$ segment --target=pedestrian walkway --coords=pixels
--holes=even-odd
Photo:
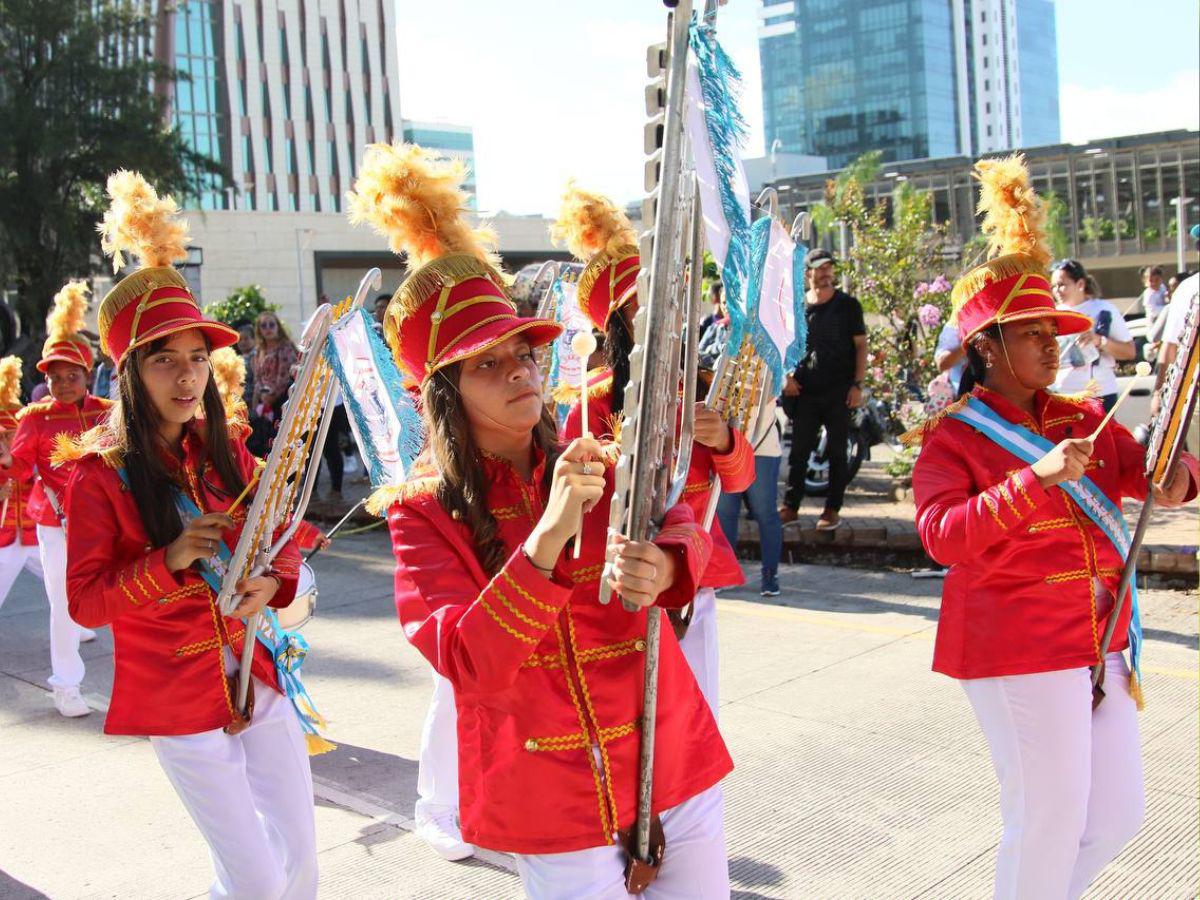
[[[726,783],[728,849],[736,898],[986,897],[999,826],[997,794],[986,750],[958,685],[929,671],[940,584],[898,573],[815,566],[784,566],[781,596],[768,603],[751,591],[725,591],[717,606],[722,645],[721,725],[737,767]],[[409,832],[416,781],[416,753],[429,690],[428,666],[403,640],[391,599],[392,562],[383,533],[350,536],[314,560],[320,592],[317,616],[304,631],[313,648],[305,669],[309,690],[328,720],[338,751],[313,759],[323,898],[516,898],[521,891],[505,857],[495,854],[456,865],[438,858]],[[100,715],[68,721],[55,714],[43,686],[47,668],[46,603],[36,582],[23,575],[0,615],[0,725],[6,740],[0,773],[0,898],[188,898],[205,896],[210,872],[207,852],[142,739],[102,736]],[[1198,656],[1194,596],[1152,589],[1145,594],[1147,710],[1140,716],[1150,798],[1146,827],[1088,895],[1095,898],[1192,897],[1198,880]],[[84,650],[89,662],[84,694],[102,706],[112,680],[111,637],[106,630]]]

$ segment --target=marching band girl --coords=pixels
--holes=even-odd
[[[75,436],[92,427],[107,411],[111,402],[87,393],[93,359],[92,347],[81,332],[88,304],[86,284],[73,280],[59,290],[47,321],[48,335],[37,369],[45,375],[51,399],[28,405],[16,415],[18,423],[9,454],[0,453],[0,471],[16,483],[37,476],[28,501],[28,514],[35,520],[44,583],[50,606],[50,635],[53,699],[57,709],[64,717],[81,717],[91,712],[79,691],[86,669],[79,648],[80,641],[95,637],[89,628],[82,628],[69,616],[66,585],[66,511],[62,503],[72,466],[55,467],[51,462],[58,440]]]
[[[610,442],[619,432],[633,340],[632,324],[638,301],[636,286],[639,264],[635,233],[626,215],[603,196],[579,189],[569,184],[551,236],[566,243],[573,254],[587,264],[579,279],[577,290],[580,306],[596,328],[605,334],[604,352],[608,367],[588,379],[588,422],[583,423],[580,403],[573,404],[561,431],[568,440],[586,433]],[[704,518],[713,478],[719,476],[723,492],[744,492],[755,480],[754,450],[741,432],[729,426],[720,414],[697,402],[695,411],[694,444],[683,498],[699,522]],[[742,585],[745,580],[735,553],[716,520],[711,531],[713,552],[690,610],[691,620],[675,621],[684,632],[680,644],[707,700],[716,715],[719,684],[715,589]]]
[[[216,603],[222,560],[244,526],[244,511],[230,509],[254,474],[255,462],[238,436],[231,435],[209,362],[210,351],[236,343],[238,332],[203,317],[184,279],[170,264],[186,257],[186,226],[171,198],[160,199],[138,174],[120,171],[108,180],[111,205],[103,222],[104,248],[120,266],[122,252],[136,253],[144,267],[123,279],[106,295],[99,312],[101,342],[118,369],[120,398],[109,419],[63,450],[62,457],[77,459],[68,490],[68,591],[72,615],[87,625],[112,624],[116,668],[105,732],[148,736],[163,769],[210,847],[215,870],[212,897],[277,898],[316,897],[317,871],[311,778],[305,740],[290,704],[277,687],[273,655],[259,642],[253,661],[253,704],[247,721],[233,703],[246,618],[267,605],[284,607],[294,596],[299,558],[293,543],[284,548],[268,573],[241,582],[242,602],[232,616],[221,615]]]
[[[1084,332],[1092,325],[1086,314],[1055,307],[1046,273],[1049,254],[1043,245],[1040,202],[1031,189],[1022,159],[980,161],[982,227],[999,255],[961,277],[952,292],[959,331],[978,387],[908,437],[924,441],[913,475],[918,530],[928,554],[950,568],[945,580],[932,668],[960,680],[987,741],[999,784],[1003,831],[996,862],[995,897],[1078,897],[1138,830],[1143,816],[1144,792],[1136,712],[1141,700],[1137,672],[1139,627],[1133,602],[1124,603],[1108,655],[1100,660],[1100,644],[1123,566],[1121,497],[1146,498],[1145,451],[1125,428],[1112,421],[1090,440],[1105,415],[1100,402],[1048,393],[1060,363],[1057,336]],[[1171,507],[1196,495],[1196,460],[1186,455],[1155,496],[1158,503]],[[1090,666],[1105,666],[1104,698],[1094,709]],[[1129,646],[1132,664],[1120,653]]]
[[[532,350],[560,333],[557,323],[517,317],[487,246],[489,235],[471,229],[461,216],[463,168],[412,145],[369,147],[350,201],[351,220],[370,222],[413,267],[388,307],[384,333],[401,370],[420,385],[429,446],[408,481],[375,502],[389,502],[388,516],[396,559],[396,603],[407,639],[453,684],[458,715],[462,837],[476,845],[515,853],[524,888],[532,897],[625,897],[621,835],[635,817],[646,617],[693,599],[711,544],[684,505],[672,509],[653,544],[605,539],[612,482],[597,441],[581,438],[562,449],[545,406]],[[648,896],[725,897],[729,890],[718,782],[732,767],[714,720],[672,636],[664,633],[661,653],[655,807],[665,831],[666,858]],[[616,591],[643,609],[636,614],[596,602],[607,547]],[[583,547],[578,560],[563,551],[582,522]]]
[[[0,608],[23,568],[44,582],[36,534],[36,523],[30,516],[27,509],[29,493],[33,486],[32,476],[21,480],[11,479],[0,486]],[[19,357],[10,356],[0,359],[0,454],[7,452],[17,427],[16,414],[21,410],[20,389],[22,365]]]

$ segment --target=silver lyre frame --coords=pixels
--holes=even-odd
[[[647,111],[650,116],[645,136],[647,190],[652,192],[644,205],[643,219],[651,229],[639,239],[639,257],[651,264],[638,275],[639,308],[633,322],[635,345],[630,355],[630,378],[624,395],[621,452],[614,474],[614,489],[610,511],[610,528],[636,541],[652,540],[661,524],[676,474],[670,469],[674,447],[684,309],[697,304],[700,260],[692,260],[696,265],[686,285],[681,264],[697,245],[695,212],[686,202],[685,188],[692,187],[691,204],[697,204],[694,178],[685,174],[686,146],[684,115],[691,0],[679,0],[668,16],[665,104],[656,81],[647,89]],[[650,836],[662,610],[653,607],[645,612],[646,626],[638,802],[632,855],[650,864]],[[656,80],[662,73],[662,46],[650,47],[647,73]],[[691,433],[680,433],[680,453],[690,453]],[[612,600],[606,579],[601,579],[600,602]],[[655,136],[661,122],[661,152]],[[686,336],[690,345],[697,343],[694,332]]]
[[[282,504],[270,503],[270,491],[257,489],[217,598],[219,608],[224,615],[230,615],[242,600],[235,587],[245,577],[256,577],[266,572],[277,555],[293,536],[307,509],[319,470],[319,465],[308,465],[300,491],[291,495],[295,502],[290,508]],[[297,386],[302,390],[310,383],[322,358],[326,338],[333,323],[331,306],[323,305],[314,313],[300,339],[301,356],[297,375],[284,406],[279,429],[280,436],[289,434],[301,407]],[[240,664],[237,709],[245,714],[255,645],[263,617],[260,611],[247,619]],[[336,383],[331,377],[321,400],[321,415],[308,457],[300,459],[293,458],[293,473],[298,477],[310,460],[320,455],[326,437],[334,406],[331,400]],[[381,270],[373,267],[361,280],[348,313],[361,308],[370,289],[378,290],[382,283]],[[284,460],[284,443],[278,439],[273,445],[259,480],[259,487],[270,484]],[[267,535],[290,516],[288,527],[269,545],[255,545],[255,533]],[[271,520],[259,529],[253,526],[268,515]]]

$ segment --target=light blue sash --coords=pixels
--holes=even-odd
[[[1021,425],[1006,420],[984,402],[973,396],[968,398],[966,406],[948,415],[967,424],[1027,464],[1032,464],[1052,450],[1055,444]],[[1078,481],[1065,481],[1058,485],[1097,526],[1108,539],[1123,560],[1127,560],[1131,546],[1131,536],[1121,511],[1090,478],[1084,476]],[[1131,616],[1128,631],[1133,671],[1140,681],[1140,660],[1142,637],[1135,572],[1130,582]]]
[[[306,639],[298,633],[286,631],[280,626],[276,613],[268,606],[261,611],[264,623],[257,632],[257,639],[271,652],[279,687],[289,699],[305,733],[316,738],[325,723],[308,694],[300,678],[301,669],[309,649]],[[219,594],[232,554],[224,540],[220,540],[213,556],[208,559],[198,561],[199,574],[215,594]],[[203,513],[183,491],[176,487],[173,491],[175,505],[185,526]],[[128,486],[128,477],[123,467],[117,470],[123,482]]]

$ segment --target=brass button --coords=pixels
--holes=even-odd
[[[1082,413],[1077,413],[1075,417],[1077,421],[1082,421],[1084,418],[1084,414]]]
[[[1103,468],[1106,466],[1105,460],[1101,459],[1097,461],[1097,463],[1098,467]]]
[[[526,740],[524,746],[526,750],[532,752],[538,750],[538,743],[536,739],[531,738]]]
[[[635,643],[635,650],[639,652],[644,652],[646,648],[646,642],[643,640],[637,640]]]

